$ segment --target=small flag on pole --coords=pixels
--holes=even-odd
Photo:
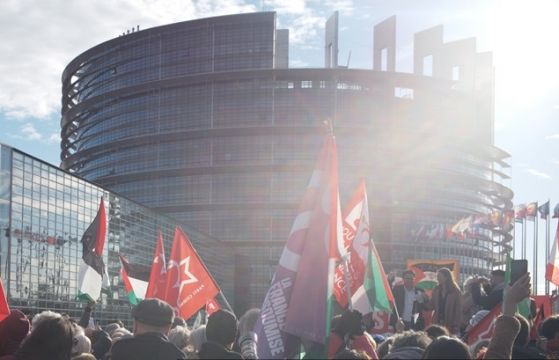
[[[528,203],[526,207],[526,218],[532,219],[533,220],[537,216],[538,204],[537,202],[530,202],[532,203]]]
[[[521,221],[526,218],[527,209],[526,205],[522,204],[520,204],[515,207],[515,221]]]
[[[554,207],[553,218],[559,218],[559,203]]]
[[[548,216],[550,212],[550,202],[548,201],[537,208],[541,219],[547,219]]]
[[[559,243],[559,221],[558,226],[556,233],[555,238],[551,252],[548,259],[545,278],[557,286],[559,286],[559,253],[558,249]]]
[[[99,297],[103,289],[108,291],[109,287],[108,277],[106,267],[103,260],[103,251],[105,242],[107,226],[107,220],[103,198],[101,198],[98,212],[94,220],[84,233],[81,240],[82,246],[82,259],[80,259],[80,267],[78,279],[78,294],[77,299],[85,301],[96,301]]]

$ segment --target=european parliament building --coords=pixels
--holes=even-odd
[[[82,256],[81,237],[96,215],[103,196],[108,219],[107,236],[103,257],[108,271],[112,294],[103,294],[96,305],[93,318],[102,324],[115,319],[130,322],[131,307],[120,274],[119,253],[127,258],[130,263],[147,266],[151,266],[159,230],[163,235],[167,256],[170,251],[176,225],[181,226],[208,267],[231,304],[235,304],[234,293],[234,256],[227,246],[208,236],[130,200],[13,148],[0,144],[0,274],[3,281],[10,306],[32,314],[46,309],[66,313],[78,319],[84,306],[75,300],[78,290],[79,260]]]
[[[325,25],[324,68],[289,68],[289,29],[277,29],[274,11],[200,19],[137,31],[106,41],[80,54],[68,64],[62,76],[61,167],[188,225],[220,241],[235,254],[235,293],[246,297],[246,306],[260,306],[283,247],[321,146],[323,121],[331,120],[338,143],[342,203],[348,199],[362,176],[366,178],[373,235],[386,269],[404,269],[407,259],[459,259],[462,275],[486,272],[501,263],[512,236],[503,230],[479,226],[474,237],[460,240],[441,231],[465,216],[511,209],[513,193],[506,185],[509,154],[494,145],[494,73],[491,53],[477,51],[475,38],[444,43],[442,25],[414,34],[414,73],[396,72],[396,20],[394,16],[375,26],[372,38],[373,69],[352,69],[338,65],[338,13],[334,13]]]

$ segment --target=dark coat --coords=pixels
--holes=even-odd
[[[199,358],[202,359],[243,359],[241,355],[228,349],[222,345],[214,342],[205,342],[201,347],[198,353]]]
[[[404,285],[395,285],[392,290],[397,310],[401,317],[404,311],[405,301],[405,290]],[[422,312],[424,309],[423,305],[415,301],[414,300],[412,311],[412,315],[419,314],[416,321],[411,327],[412,330],[423,330],[425,324],[423,319]],[[391,316],[390,323],[393,327],[396,322],[397,318],[395,310]],[[424,294],[424,290],[417,287],[416,286],[414,290],[416,294]]]
[[[186,355],[172,343],[168,341],[167,337],[161,333],[152,332],[133,336],[135,337],[121,339],[114,343],[111,349],[111,360],[152,360],[156,359],[161,360],[179,360],[186,359]]]
[[[485,310],[491,310],[498,304],[502,301],[503,297],[503,289],[492,290],[489,294],[485,295],[481,294],[481,285],[478,283],[472,283],[471,286],[471,293],[473,300],[476,305],[480,305]]]

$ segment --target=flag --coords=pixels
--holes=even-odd
[[[550,212],[550,202],[548,201],[537,208],[541,219],[547,219],[548,216]]]
[[[500,210],[493,210],[489,216],[490,216],[490,221],[493,226],[499,226],[502,222],[502,214]]]
[[[457,260],[431,260],[411,259],[407,259],[407,269],[413,271],[415,275],[414,285],[425,290],[431,290],[438,284],[437,279],[437,271],[441,268],[447,268],[453,272],[455,279],[458,279],[460,274],[459,268],[459,264]]]
[[[164,248],[163,239],[160,231],[159,234],[153,260],[149,279],[148,286],[146,293],[146,298],[157,298],[163,300],[165,299],[165,291],[167,271]]]
[[[503,215],[501,225],[501,229],[505,231],[509,231],[512,227],[512,225],[511,225],[515,216],[515,214],[514,210],[506,210]]]
[[[476,349],[479,344],[483,341],[490,341],[494,332],[497,318],[501,311],[501,305],[500,303],[496,306],[487,314],[472,328],[468,332],[465,337],[465,342],[469,345],[471,349]]]
[[[344,308],[348,305],[345,271],[348,270],[349,289],[350,297],[363,283],[368,253],[369,227],[369,218],[367,197],[364,179],[361,179],[357,188],[353,196],[350,200],[343,214],[343,229],[344,245],[347,250],[347,269],[345,263],[341,262],[336,268],[334,279],[334,284],[333,293],[341,307]]]
[[[526,218],[527,209],[526,205],[522,204],[515,206],[515,221],[521,221]]]
[[[375,311],[382,311],[387,313],[391,313],[394,302],[394,298],[382,264],[378,253],[371,238],[368,242],[368,257],[365,278],[362,286],[358,290],[352,298],[354,304],[354,308],[364,314]]]
[[[458,221],[451,229],[452,233],[459,235],[463,235],[463,234],[471,229],[473,218],[472,216],[468,216]]]
[[[261,308],[261,313],[255,328],[258,338],[258,358],[287,358],[293,356],[300,350],[296,342],[292,343],[290,334],[320,343],[325,343],[330,318],[327,313],[327,297],[333,285],[334,268],[331,268],[337,247],[343,249],[341,218],[337,193],[337,177],[336,150],[333,136],[328,136],[322,149],[316,166],[307,187],[272,281]],[[334,247],[333,241],[338,241]]]
[[[528,203],[526,207],[526,218],[532,219],[533,220],[537,216],[538,204],[537,202],[530,202],[532,203]]]
[[[559,286],[559,253],[558,249],[559,237],[559,221],[558,226],[556,233],[555,238],[551,252],[548,259],[545,278],[557,286]]]
[[[217,285],[190,242],[187,236],[179,226],[175,231],[174,239],[170,257],[167,269],[167,277],[165,295],[165,301],[173,307],[178,315],[184,319],[188,319],[198,311],[205,306],[207,300],[215,297],[220,291]]]
[[[554,208],[553,218],[559,218],[559,202]]]
[[[103,259],[103,250],[106,236],[107,220],[103,198],[101,198],[98,212],[94,220],[84,233],[81,240],[82,246],[82,258],[80,261],[80,267],[78,279],[78,294],[77,299],[88,301],[96,301],[99,297],[103,289],[108,290],[109,286],[107,271]]]
[[[149,267],[136,264],[131,264],[121,255],[119,255],[121,266],[121,270],[120,272],[130,303],[135,306],[139,301],[144,300],[147,289],[150,272]]]
[[[6,293],[3,286],[2,280],[0,277],[0,321],[2,320],[10,314],[10,310],[7,299]]]
[[[221,307],[218,302],[214,299],[208,299],[206,302],[206,307],[205,305],[207,315],[208,317],[212,315],[215,312],[221,309]]]

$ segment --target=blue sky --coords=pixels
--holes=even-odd
[[[445,42],[468,37],[477,37],[477,51],[493,51],[496,73],[495,118],[496,123],[495,144],[512,155],[510,173],[512,179],[504,184],[515,190],[515,203],[552,200],[552,206],[559,202],[559,117],[559,50],[557,43],[559,24],[555,18],[559,11],[559,2],[551,0],[470,0],[466,1],[450,0],[208,0],[200,1],[176,0],[5,0],[0,2],[0,123],[0,142],[11,145],[54,164],[59,164],[60,78],[65,65],[78,54],[99,43],[117,36],[127,29],[140,25],[142,29],[173,22],[217,15],[276,9],[278,13],[278,28],[290,28],[290,67],[323,67],[323,24],[334,10],[340,10],[340,42],[339,63],[345,64],[351,50],[350,68],[372,68],[372,27],[391,15],[397,15],[397,71],[412,72],[413,33],[440,24],[445,26]],[[555,221],[551,229],[554,235]]]

